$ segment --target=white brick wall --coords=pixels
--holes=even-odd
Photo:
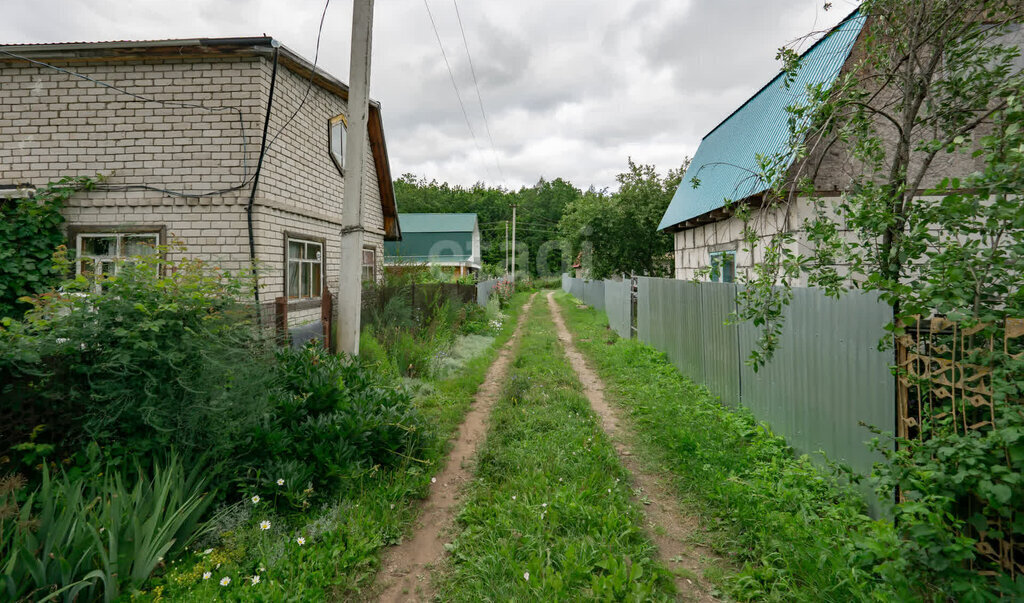
[[[270,59],[255,57],[210,58],[184,60],[57,64],[149,98],[239,110],[214,111],[144,101],[47,68],[0,62],[0,184],[43,184],[65,176],[105,174],[108,186],[145,185],[197,194],[242,184],[256,167],[272,67]],[[340,98],[314,84],[303,107],[266,155],[256,198],[254,229],[264,302],[284,294],[284,232],[326,239],[325,275],[332,291],[336,291],[340,247],[339,234],[344,193],[343,178],[328,155],[328,118],[348,110]],[[164,226],[170,238],[187,245],[187,254],[204,258],[233,271],[248,266],[249,252],[246,213],[249,185],[238,191],[191,200],[158,192],[101,190],[78,194],[68,202],[64,214],[70,226]],[[272,136],[280,130],[305,95],[309,82],[283,66],[279,67],[269,131]],[[378,183],[372,156],[367,167],[364,214],[370,228],[379,231],[384,227]],[[383,257],[381,234],[366,234],[366,244],[378,247],[378,258]],[[291,322],[309,318],[298,312]]]

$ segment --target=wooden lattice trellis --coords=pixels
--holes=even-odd
[[[897,342],[898,368],[897,426],[898,436],[912,440],[923,441],[933,435],[936,422],[943,420],[946,429],[965,434],[969,431],[991,429],[996,418],[996,404],[1024,404],[1021,393],[1024,388],[1024,375],[1015,375],[1010,378],[1018,382],[1017,395],[1000,399],[995,396],[992,380],[994,363],[1000,358],[1004,361],[1024,361],[1024,319],[1008,319],[997,330],[986,324],[963,329],[958,323],[942,318],[917,320]],[[988,530],[976,532],[980,574],[995,575],[994,567],[1012,575],[1024,574],[1024,542],[1016,542],[1011,529],[1005,538],[991,538],[990,532],[1007,533],[1002,529],[1015,519],[990,517]],[[964,512],[969,515],[977,506],[977,501],[967,501]],[[987,359],[978,363],[977,358]]]

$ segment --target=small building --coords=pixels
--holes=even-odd
[[[439,266],[452,268],[455,275],[464,276],[478,271],[481,267],[481,252],[480,233],[477,215],[472,213],[400,213],[398,218],[402,226],[402,241],[387,241],[384,246],[384,266],[395,268],[401,266]]]
[[[235,272],[257,264],[262,304],[284,296],[292,325],[319,321],[324,290],[337,291],[344,184],[348,86],[270,37],[12,45],[0,45],[0,188],[28,191],[66,176],[107,176],[99,187],[73,196],[63,208],[69,247],[76,253],[76,272],[114,274],[126,256],[180,241],[185,250],[168,249],[168,260],[187,254]],[[363,278],[377,277],[385,242],[401,238],[379,103],[370,101],[365,188]],[[255,174],[264,148],[258,183]]]

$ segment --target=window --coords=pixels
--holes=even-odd
[[[287,263],[286,296],[291,299],[312,298],[321,297],[323,256],[323,244],[319,242],[290,238],[287,241]]]
[[[345,148],[347,140],[347,121],[344,115],[339,115],[329,120],[329,146],[331,158],[342,173],[344,172],[345,164]]]
[[[724,251],[720,252],[711,252],[710,257],[711,268],[710,279],[713,282],[731,283],[735,281],[735,251]]]
[[[76,274],[90,276],[114,276],[125,262],[132,257],[146,256],[155,254],[160,243],[160,234],[156,232],[128,233],[107,232],[80,233],[75,236],[76,266]]]
[[[362,280],[365,282],[376,282],[376,264],[375,249],[364,249],[362,253]]]

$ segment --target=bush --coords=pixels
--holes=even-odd
[[[190,259],[168,264],[155,255],[122,267],[117,276],[93,283],[80,276],[60,290],[37,297],[24,321],[6,321],[0,332],[0,374],[5,384],[6,410],[16,419],[3,425],[0,449],[30,440],[34,445],[56,445],[58,455],[80,448],[84,442],[96,440],[114,457],[147,458],[175,448],[189,455],[202,452],[224,457],[268,408],[273,375],[271,349],[253,328],[251,308],[235,300],[243,299],[246,281]]]
[[[244,460],[250,469],[246,479],[251,490],[257,492],[277,491],[282,493],[282,502],[300,508],[343,490],[347,480],[365,472],[397,465],[421,452],[430,438],[426,425],[407,392],[382,381],[379,375],[365,366],[324,352],[312,345],[298,351],[285,350],[278,353],[278,371],[284,390],[272,411],[255,430],[251,450]]]
[[[178,457],[172,455],[165,469],[157,465],[150,475],[140,469],[140,477],[130,489],[123,476],[115,467],[107,466],[103,472],[73,477],[63,473],[52,478],[44,466],[41,485],[21,506],[17,505],[18,492],[26,482],[10,476],[0,482],[0,590],[8,600],[33,599],[59,594],[64,601],[114,599],[124,592],[138,589],[167,557],[183,548],[197,534],[199,521],[210,499],[202,494],[208,482],[199,464],[187,472]],[[100,452],[94,447],[93,458]]]

